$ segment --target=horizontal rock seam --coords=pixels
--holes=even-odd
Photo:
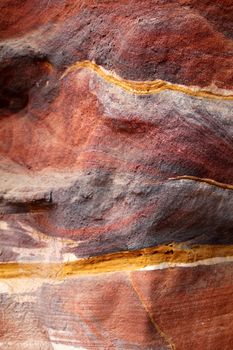
[[[114,73],[106,70],[102,67],[93,62],[85,60],[86,61],[79,61],[68,67],[62,75],[60,79],[61,80],[71,73],[80,69],[85,68],[89,69],[97,74],[106,81],[119,87],[132,94],[145,95],[156,94],[165,90],[170,90],[180,92],[192,96],[200,98],[212,99],[229,100],[233,100],[233,95],[229,94],[229,95],[215,92],[211,92],[210,90],[190,86],[186,86],[178,84],[173,84],[169,82],[162,80],[158,79],[153,81],[133,81],[124,79],[118,76]]]
[[[51,263],[42,263],[38,262],[32,263],[16,262],[0,263],[0,279],[21,278],[31,278],[62,279],[70,277],[76,277],[80,276],[123,271],[133,271],[143,269],[149,269],[154,266],[162,264],[166,264],[164,268],[181,266],[184,267],[194,266],[203,264],[208,265],[219,263],[220,258],[224,259],[233,261],[233,245],[202,245],[185,248],[185,243],[181,244],[172,244],[149,248],[145,248],[140,250],[112,253],[100,256],[79,259],[74,261]]]

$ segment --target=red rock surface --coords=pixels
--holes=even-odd
[[[139,271],[131,273],[117,273],[83,277],[78,279],[72,279],[57,284],[51,283],[45,283],[34,292],[28,289],[28,293],[20,293],[9,295],[2,295],[1,310],[3,327],[1,331],[2,349],[42,349],[59,349],[58,344],[65,349],[84,349],[175,349],[179,350],[188,349],[222,349],[231,350],[233,337],[232,330],[233,311],[231,302],[233,290],[232,263],[226,263],[212,266],[199,266],[191,268],[178,268],[147,271]],[[20,340],[22,347],[17,347]]]
[[[232,260],[230,252],[233,241],[233,111],[233,33],[232,29],[233,11],[232,1],[159,0],[137,1],[6,0],[0,4],[0,276],[1,318],[0,349],[18,350],[61,349],[143,349],[148,350],[179,349],[232,350],[232,334],[231,328]],[[84,257],[91,268],[82,277],[67,273],[61,280],[49,273],[49,263],[56,261],[62,268]],[[119,263],[113,265],[114,253],[134,252],[143,258],[145,270],[130,259],[128,270]],[[164,246],[169,248],[156,266],[152,266],[143,249]],[[171,246],[181,245],[184,252],[198,249],[203,253],[194,257],[167,259],[166,254],[173,254]],[[35,262],[42,266],[43,278],[29,274]],[[104,268],[95,271],[96,260],[88,260],[89,256],[102,258]]]

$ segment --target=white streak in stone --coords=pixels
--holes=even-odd
[[[229,256],[225,257],[217,257],[200,260],[194,262],[188,263],[171,263],[167,262],[158,264],[156,265],[150,265],[137,270],[141,271],[144,271],[159,270],[171,268],[176,268],[180,267],[185,268],[199,266],[203,266],[215,265],[224,263],[233,262],[233,256]]]

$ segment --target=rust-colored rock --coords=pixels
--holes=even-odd
[[[101,349],[187,350],[231,350],[233,333],[231,329],[232,314],[231,299],[232,290],[233,234],[233,53],[233,1],[158,0],[110,1],[6,0],[0,6],[0,270],[1,324],[0,349],[19,350]]]

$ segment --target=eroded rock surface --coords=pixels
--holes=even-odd
[[[232,350],[232,325],[233,211],[233,4],[231,0],[217,1],[175,0],[171,1],[110,1],[6,0],[0,6],[0,278],[1,318],[0,349],[18,350],[103,349],[187,350]]]

